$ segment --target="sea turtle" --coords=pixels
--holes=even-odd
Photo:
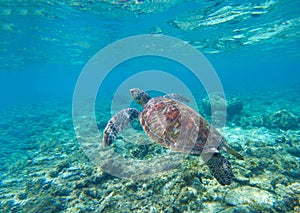
[[[231,148],[229,146],[225,138],[210,124],[200,115],[188,106],[180,101],[187,101],[183,96],[174,94],[151,98],[147,93],[140,89],[135,88],[130,90],[130,94],[135,101],[143,107],[142,112],[134,108],[129,108],[122,110],[111,118],[108,122],[104,131],[103,142],[105,147],[111,145],[121,131],[134,119],[138,118],[144,130],[149,137],[163,146],[172,150],[203,156],[201,153],[205,154],[209,157],[206,163],[210,169],[212,174],[221,185],[230,185],[234,176],[232,171],[231,164],[228,160],[219,153],[220,150],[225,150],[232,154],[238,158],[243,160],[243,157]]]

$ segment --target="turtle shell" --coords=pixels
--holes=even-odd
[[[224,139],[218,131],[212,126],[200,115],[188,106],[174,99],[163,97],[158,97],[150,100],[145,106],[139,118],[143,128],[149,137],[164,146],[173,150],[193,154],[199,154],[203,151],[211,153],[215,153],[219,152],[220,145]]]

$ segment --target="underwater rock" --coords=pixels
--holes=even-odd
[[[285,149],[288,153],[297,157],[300,157],[300,148],[297,146],[290,147],[289,145],[289,147],[285,147]]]
[[[197,194],[197,190],[191,187],[185,187],[181,189],[181,193],[179,194],[177,200],[178,198],[179,203],[183,203],[181,204],[187,203],[191,200],[194,200],[195,199]]]
[[[49,188],[50,188],[52,182],[44,177],[40,177],[38,178],[34,178],[30,180],[26,183],[25,190],[28,196],[31,196],[39,194],[40,192],[48,189]]]
[[[224,112],[220,111],[214,111],[211,115],[212,118],[211,123],[213,126],[218,127],[223,127],[225,125],[226,119],[226,115],[224,115]]]
[[[238,206],[234,208],[233,209],[231,212],[244,213],[251,213],[252,211],[248,208],[250,207],[244,206]]]
[[[229,117],[234,117],[232,116],[236,115],[240,114],[243,109],[243,103],[241,99],[234,97],[234,98],[227,100],[227,115],[228,113]]]
[[[248,185],[250,181],[250,179],[241,175],[238,175],[238,176],[234,178],[234,181],[242,185]]]
[[[300,184],[298,183],[291,183],[290,185],[276,184],[276,191],[275,189],[276,194],[280,195],[280,199],[278,201],[274,206],[277,211],[281,212],[292,211],[300,205],[299,195],[300,189]]]
[[[90,189],[86,189],[82,192],[87,196],[88,196],[92,198],[101,199],[103,195],[103,191],[99,190],[96,188],[92,188]]]
[[[254,204],[260,206],[266,206],[266,205],[270,206],[274,204],[276,200],[276,198],[274,195],[267,191],[259,189],[255,187],[245,186],[237,188],[236,188],[227,192],[225,196],[225,202],[226,204],[235,206],[242,205],[249,205]]]
[[[252,209],[250,210],[251,207],[242,205],[240,206],[235,206],[224,209],[226,210],[220,211],[219,210],[217,211],[214,212],[230,213],[249,213],[253,212]],[[211,212],[210,210],[209,212]]]
[[[38,157],[34,158],[28,162],[31,164],[34,165],[42,165],[49,161],[50,159],[46,156],[42,156],[44,157]]]
[[[68,168],[70,165],[71,164],[67,161],[63,161],[59,163],[56,167],[58,173],[62,171],[64,168]]]
[[[47,173],[47,176],[51,178],[54,178],[58,176],[58,173],[56,169],[54,170],[52,170]]]
[[[13,200],[8,200],[2,204],[1,202],[3,210],[3,212],[9,212],[6,210],[8,210],[14,205],[15,201]]]
[[[223,111],[224,106],[223,105],[224,101],[220,95],[216,94],[215,94],[213,95],[212,96],[212,100],[210,101],[208,97],[202,100],[202,104],[204,111],[207,115],[211,115],[212,114],[211,109],[212,106],[215,110],[216,111]],[[234,97],[234,98],[226,100],[226,105],[227,115],[231,118],[236,115],[240,114],[243,108],[243,103],[241,99]]]
[[[285,203],[285,204],[287,208],[287,210],[294,210],[295,207],[299,205],[299,196],[292,195],[288,194],[287,194],[282,197],[282,198]]]
[[[212,112],[211,111],[212,106],[215,110],[216,111],[223,111],[224,106],[223,105],[224,101],[220,95],[216,94],[215,94],[213,95],[212,96],[212,101],[211,103],[208,97],[207,97],[203,99],[202,100],[202,106],[204,110],[204,111],[207,115],[211,115]]]
[[[289,185],[288,188],[295,194],[300,195],[300,183],[293,183]]]
[[[42,193],[42,194],[38,196],[31,199],[24,203],[22,210],[18,212],[60,212],[65,209],[66,209],[66,203],[65,205],[66,200],[59,198],[55,198],[46,193]]]
[[[80,181],[76,183],[75,184],[74,188],[77,189],[85,188],[88,187],[88,186],[90,182],[87,180],[83,180],[81,181]]]
[[[72,173],[66,172],[62,174],[61,177],[63,179],[67,179],[71,177],[75,176],[75,173]]]
[[[191,186],[194,188],[196,188],[202,192],[206,190],[202,184],[202,182],[200,178],[196,177],[194,177],[193,180],[193,182]]]
[[[220,212],[225,213],[226,211],[225,212],[225,207],[228,209],[231,209],[219,203],[207,202],[209,203],[205,203],[205,208],[201,209],[201,213],[205,213]],[[230,212],[232,212],[231,210]]]
[[[274,186],[272,184],[270,179],[264,177],[264,175],[261,175],[257,176],[250,178],[250,183],[248,184],[252,187],[255,187],[261,189],[271,192],[275,191],[274,190]]]
[[[71,167],[70,167],[66,170],[69,171],[71,172],[80,170],[80,168],[78,167],[73,166]]]
[[[286,110],[281,110],[272,114],[266,115],[264,116],[262,121],[264,126],[270,129],[273,128],[279,128],[284,130],[295,129],[297,128],[299,123],[298,119],[295,115],[290,112],[289,112]]]
[[[70,195],[71,191],[71,190],[67,188],[62,185],[56,185],[52,187],[52,190],[51,195],[54,196],[66,196]]]
[[[17,196],[17,197],[19,200],[23,200],[27,198],[27,193],[23,192],[20,192]]]
[[[106,180],[114,179],[114,176],[113,176],[106,172],[102,170],[96,170],[94,175],[90,176],[87,180],[92,184],[97,184],[95,185],[102,184],[104,184],[102,183],[108,181]]]
[[[253,151],[251,155],[256,157],[259,158],[263,157],[268,158],[270,158],[275,154],[276,150],[275,150],[271,147],[265,146],[267,147],[258,147],[253,148]]]

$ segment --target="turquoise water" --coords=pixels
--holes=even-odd
[[[2,163],[0,169],[0,208],[2,212],[300,212],[299,160],[300,154],[300,93],[300,2],[287,0],[254,1],[169,1],[165,0],[151,1],[50,1],[1,1],[0,6],[0,155]],[[216,126],[231,146],[244,156],[244,161],[239,160],[227,153],[222,152],[231,162],[235,176],[232,185],[220,186],[205,165],[201,166],[196,156],[173,154],[180,163],[165,171],[163,166],[172,161],[172,153],[147,137],[137,121],[118,138],[114,147],[98,153],[86,154],[86,147],[100,147],[105,124],[118,110],[129,107],[142,108],[132,102],[127,90],[116,93],[123,83],[128,82],[125,87],[136,87],[139,83],[154,96],[171,92],[182,93],[195,101],[197,107],[190,105],[208,120],[214,120],[205,107],[206,89],[186,66],[161,57],[149,56],[134,58],[117,65],[104,80],[96,97],[94,117],[98,129],[96,142],[90,139],[90,144],[82,143],[76,128],[83,128],[85,132],[92,132],[89,126],[75,126],[72,102],[77,80],[89,61],[99,51],[108,45],[131,36],[137,36],[143,34],[160,37],[169,36],[179,39],[200,51],[214,68],[227,99],[227,107],[232,106],[235,111],[227,116],[226,125]],[[131,77],[143,72],[159,70],[174,76],[186,85],[189,91],[181,91],[180,85],[159,77],[130,82]],[[123,174],[112,172],[104,166],[95,165],[92,157],[120,166],[110,152],[121,156],[121,162],[128,161],[135,165],[127,170],[129,177]],[[144,173],[146,159],[152,159],[156,169],[150,178],[137,178],[134,174]],[[242,101],[243,111],[238,110],[234,97]],[[136,49],[128,47],[125,52],[130,55]],[[168,85],[168,91],[159,90],[160,85]],[[114,60],[117,56],[109,54],[107,61]],[[96,68],[100,75],[103,67],[100,63]]]

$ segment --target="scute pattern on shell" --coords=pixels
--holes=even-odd
[[[189,107],[181,102],[165,97],[158,97],[152,99],[146,104],[140,117],[140,121],[145,131],[153,140],[157,141],[162,145],[175,151],[177,151],[194,154],[199,154],[203,151],[216,153],[218,150],[220,142],[223,138],[205,119]]]

